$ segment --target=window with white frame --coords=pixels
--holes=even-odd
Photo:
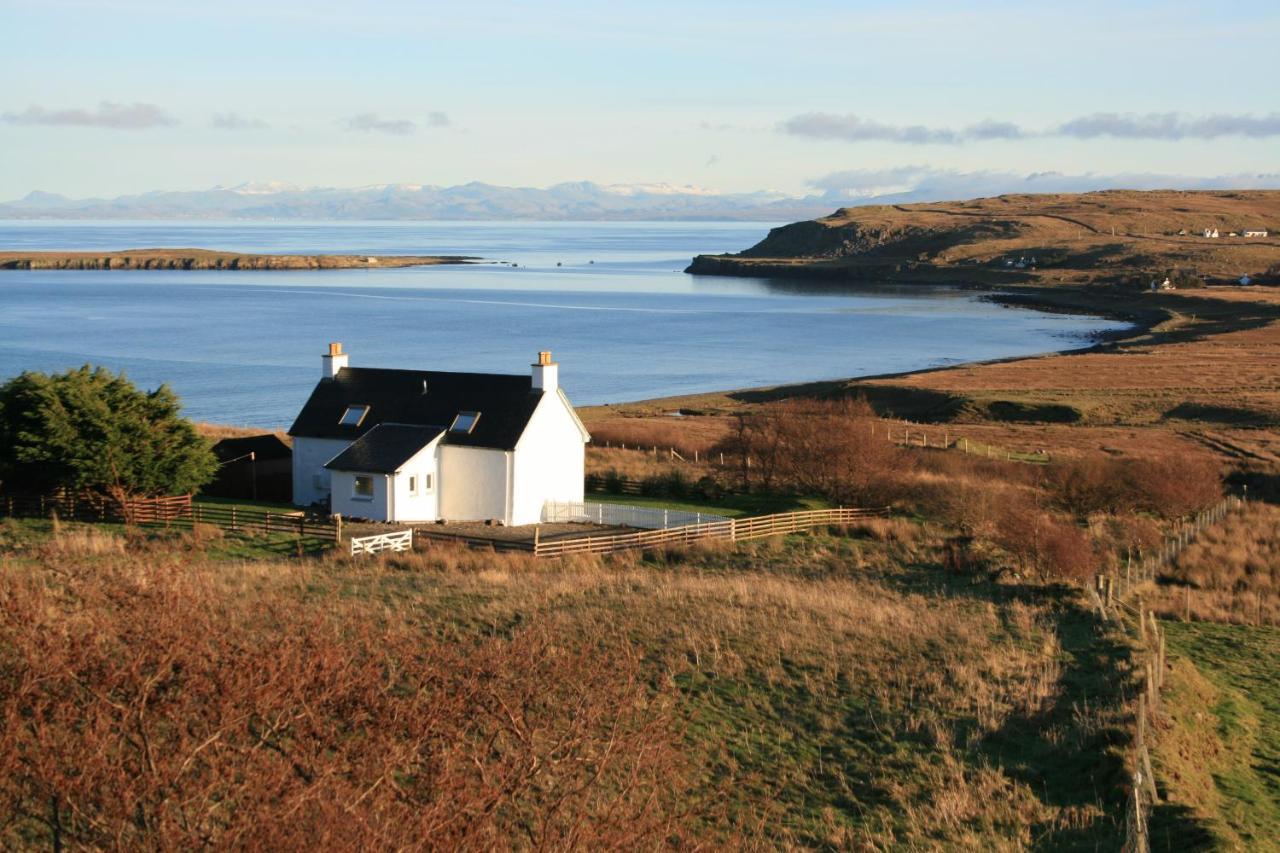
[[[428,473],[424,475],[424,493],[431,493],[433,489],[433,473]]]
[[[371,500],[374,492],[373,479],[372,475],[358,475],[354,476],[352,496],[355,499]]]
[[[352,404],[347,407],[340,419],[340,425],[349,426],[359,426],[369,411],[370,406],[361,404]]]
[[[416,475],[410,475],[408,478],[408,494],[411,496],[417,496],[419,493],[418,489],[419,479]]]

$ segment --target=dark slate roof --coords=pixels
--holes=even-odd
[[[254,453],[257,461],[262,461],[291,458],[292,450],[278,435],[271,433],[259,435],[227,438],[221,439],[212,446],[212,451],[217,459],[223,463],[247,457],[250,452]]]
[[[333,459],[326,463],[325,467],[334,470],[392,474],[429,443],[444,431],[445,427],[382,423],[368,431]]]
[[[482,413],[471,434],[448,433],[442,441],[447,444],[513,450],[543,393],[533,389],[530,375],[462,373],[348,367],[341,369],[333,379],[320,380],[289,431],[291,436],[355,440],[382,423],[449,427],[459,412],[473,411]],[[370,405],[370,409],[359,426],[342,426],[339,421],[349,405]],[[428,391],[422,393],[424,380]]]

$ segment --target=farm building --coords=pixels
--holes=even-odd
[[[1264,238],[1268,236],[1268,230],[1264,229],[1246,229],[1241,232],[1241,236],[1248,238]]]
[[[332,344],[323,358],[323,375],[289,431],[293,439],[293,492],[295,505],[329,503],[332,512],[349,517],[398,522],[449,521],[496,521],[509,525],[538,523],[547,501],[582,501],[587,433],[558,382],[558,366],[547,352],[540,352],[529,374],[514,375],[364,368],[351,368],[340,344]]]
[[[229,498],[277,501],[290,501],[292,496],[291,485],[292,450],[277,434],[267,434],[225,438],[214,444],[212,450],[219,463],[214,481],[202,490],[204,494]]]

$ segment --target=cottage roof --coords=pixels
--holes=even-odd
[[[290,459],[292,454],[290,446],[274,433],[257,435],[224,438],[213,444],[212,451],[216,458],[223,463],[244,459],[249,453],[254,453],[257,461],[281,459]]]
[[[369,430],[337,456],[325,464],[326,468],[333,470],[391,474],[395,472],[432,441],[445,431],[445,427],[382,423]]]
[[[450,432],[441,440],[445,444],[509,450],[514,449],[544,392],[533,388],[530,375],[487,374],[344,367],[331,379],[321,379],[288,432],[294,437],[327,438],[355,441],[384,423],[448,429],[460,412],[479,412],[479,416],[470,432]],[[361,417],[345,417],[349,407],[368,407]]]

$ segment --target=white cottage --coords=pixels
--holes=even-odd
[[[583,501],[584,449],[590,437],[558,383],[558,366],[547,352],[541,352],[529,375],[462,373],[348,367],[348,355],[335,342],[323,357],[323,376],[292,426],[294,503],[304,506],[328,501],[332,512],[348,517],[399,522],[495,520],[511,526],[540,522],[546,501]]]

